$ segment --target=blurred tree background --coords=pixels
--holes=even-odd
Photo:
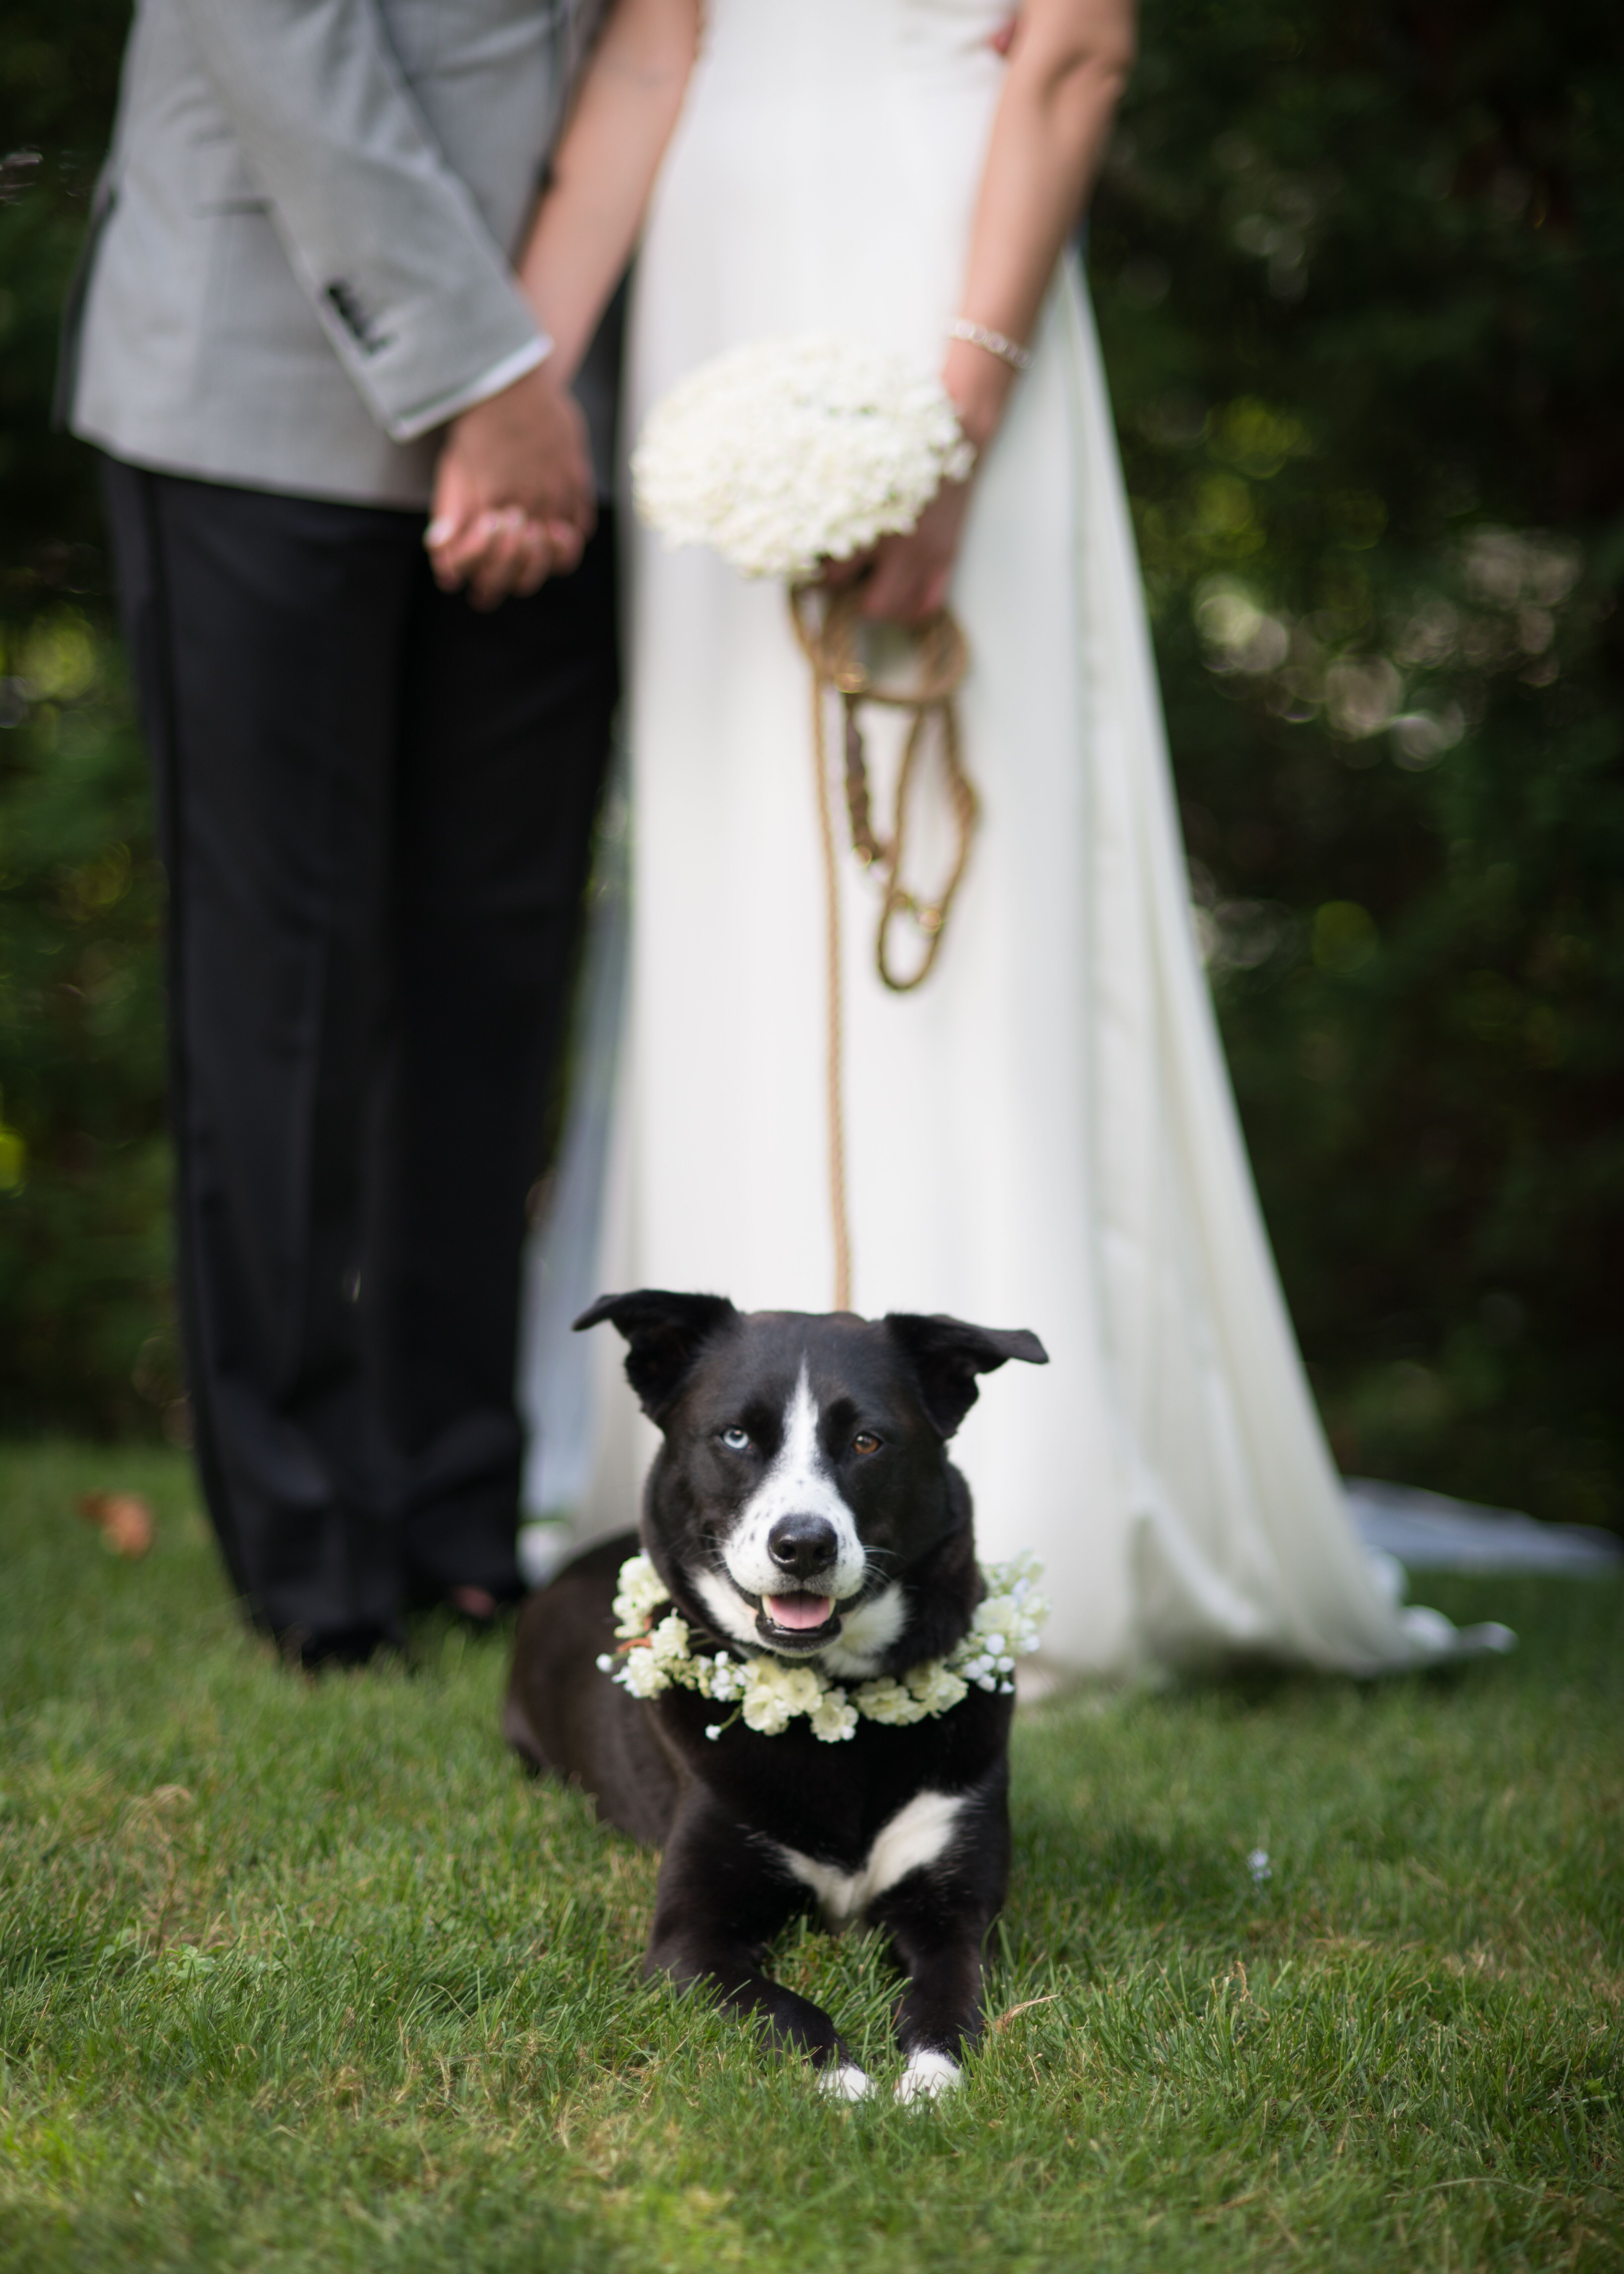
[[[1153,610],[1192,871],[1232,1067],[1288,1293],[1341,1465],[1571,1520],[1624,1525],[1624,1344],[1613,1276],[1624,1255],[1624,629],[1615,605],[1624,560],[1623,50],[1617,12],[1585,0],[1371,0],[1332,9],[1281,0],[1148,0],[1141,64],[1094,215],[1093,269]]]
[[[1145,0],[1142,58],[1094,211],[1089,259],[1146,568],[1200,922],[1264,1203],[1321,1405],[1343,1468],[1624,1529],[1624,1342],[1612,1280],[1624,1255],[1624,48],[1615,11],[1589,0],[1536,11],[1515,0]],[[0,51],[0,1427],[175,1427],[181,1410],[166,1283],[158,945],[162,905],[86,453],[46,431],[56,321],[108,130],[126,9],[116,0],[11,0]]]
[[[60,308],[84,236],[94,178],[107,142],[129,7],[112,0],[9,0],[0,34],[0,1427],[131,1431],[180,1422],[179,1385],[169,1302],[159,945],[163,884],[152,851],[144,768],[116,638],[93,460],[82,447],[49,430]]]

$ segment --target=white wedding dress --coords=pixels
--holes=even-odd
[[[1040,1334],[1052,1363],[994,1375],[957,1439],[986,1557],[1036,1550],[1054,1606],[1045,1654],[1066,1668],[1102,1672],[1259,1656],[1365,1674],[1440,1654],[1460,1640],[1435,1613],[1404,1609],[1356,1540],[1307,1388],[1255,1201],[1194,936],[1144,604],[1094,333],[1078,267],[1068,259],[1043,310],[1032,360],[981,475],[951,598],[973,655],[961,715],[984,816],[936,972],[916,995],[889,995],[873,972],[876,886],[843,849],[848,1171],[856,1309],[938,1312]],[[672,551],[638,530],[630,578],[633,952],[597,1267],[553,1275],[553,1317],[600,1289],[650,1285],[726,1292],[744,1308],[828,1309],[832,1288],[824,1098],[824,918],[812,776],[808,675],[778,586],[747,583],[708,553]],[[720,350],[807,330],[844,333],[937,366],[960,294],[973,207],[1004,64],[989,43],[1006,0],[709,0],[703,51],[659,184],[638,273],[630,344],[628,433],[673,383]],[[576,1537],[628,1525],[654,1440],[620,1379],[618,1339],[593,1337],[593,1449]]]

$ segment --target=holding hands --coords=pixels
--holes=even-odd
[[[547,359],[497,394],[463,411],[450,425],[437,470],[432,518],[425,539],[437,582],[447,591],[467,585],[473,606],[489,610],[511,594],[531,594],[551,576],[574,570],[596,523],[596,493],[582,414]]]
[[[676,118],[697,44],[700,0],[613,0],[550,169],[550,180],[518,263],[517,280],[553,348],[545,360],[510,388],[463,412],[450,426],[437,474],[432,519],[425,538],[437,580],[446,591],[468,585],[474,606],[487,608],[575,568],[596,521],[596,497],[583,420],[568,388],[632,252],[659,159]]]

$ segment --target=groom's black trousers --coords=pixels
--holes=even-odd
[[[296,1645],[357,1648],[395,1630],[402,1603],[462,1583],[512,1591],[522,1442],[514,1395],[520,1260],[527,1193],[538,1175],[616,688],[613,535],[601,528],[576,573],[485,614],[432,584],[417,514],[289,497],[152,473],[108,460],[103,471],[117,579],[154,776],[161,847],[169,883],[169,986],[180,1309],[202,1484],[233,1579],[256,1619]]]

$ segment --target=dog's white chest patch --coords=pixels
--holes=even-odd
[[[951,1846],[965,1797],[926,1790],[916,1795],[880,1830],[861,1869],[850,1874],[780,1843],[778,1850],[789,1871],[816,1894],[827,1923],[838,1927],[860,1916],[881,1895],[912,1871],[935,1864]]]

